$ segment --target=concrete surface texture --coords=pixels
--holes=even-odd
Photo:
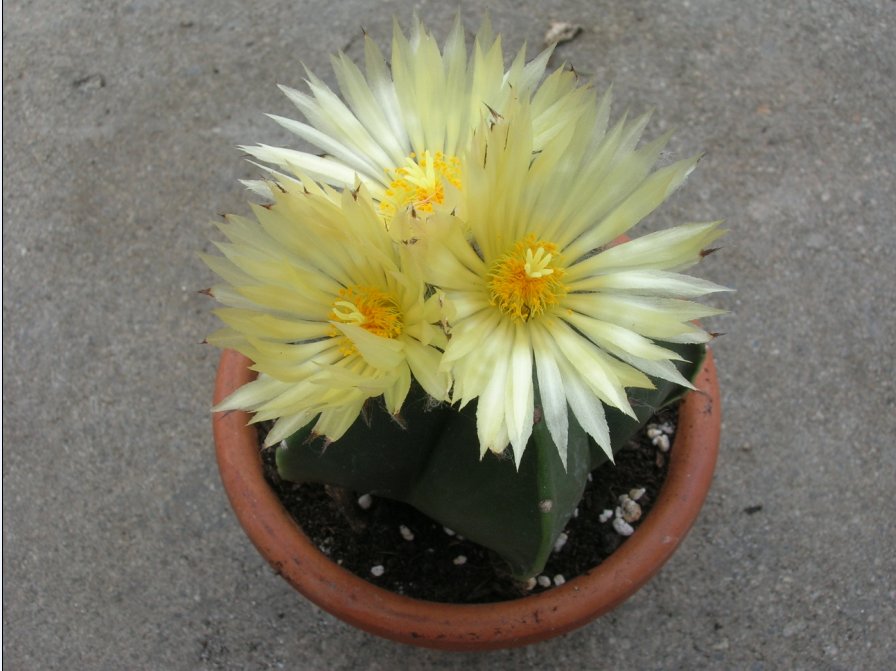
[[[649,134],[676,127],[670,157],[707,152],[695,175],[640,231],[686,221],[726,218],[731,233],[699,273],[738,290],[714,301],[732,311],[711,324],[727,334],[715,343],[724,395],[724,437],[716,481],[697,526],[659,576],[615,612],[564,638],[528,648],[480,655],[460,655],[405,648],[355,631],[302,599],[269,569],[239,529],[217,478],[208,413],[217,352],[199,343],[215,325],[211,301],[196,292],[213,280],[195,254],[210,247],[216,212],[246,212],[248,195],[236,180],[259,175],[241,156],[237,144],[293,142],[264,112],[297,115],[274,84],[302,85],[303,63],[332,82],[327,58],[338,49],[360,56],[362,27],[386,47],[393,15],[408,26],[414,9],[443,37],[458,6],[468,31],[476,28],[486,5],[406,0],[311,2],[37,0],[3,3],[3,661],[8,669],[896,669],[896,533],[891,492],[896,481],[895,287],[896,4],[887,0],[794,2],[702,0],[572,1],[497,0],[486,4],[508,48],[539,44],[552,19],[580,23],[585,31],[556,50],[555,63],[569,62],[600,89],[615,83],[616,111],[657,109]]]

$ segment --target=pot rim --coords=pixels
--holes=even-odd
[[[248,424],[251,415],[240,410],[212,414],[218,466],[229,500],[246,534],[276,572],[307,598],[337,617],[365,631],[406,644],[453,650],[485,650],[525,645],[566,633],[610,611],[644,585],[665,564],[696,520],[709,489],[718,452],[722,410],[712,351],[708,347],[704,365],[694,382],[696,389],[687,393],[682,401],[667,478],[651,511],[625,543],[601,564],[557,587],[519,599],[486,604],[453,604],[426,601],[400,595],[372,584],[331,561],[308,539],[264,480],[255,427]],[[215,404],[255,377],[250,360],[233,350],[222,352],[214,392]]]

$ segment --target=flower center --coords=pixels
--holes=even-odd
[[[371,333],[384,338],[394,339],[402,333],[403,327],[402,314],[396,301],[389,295],[373,287],[356,286],[339,290],[339,298],[332,304],[331,320],[359,326]],[[342,348],[343,355],[347,356],[355,352],[355,347],[347,339]],[[330,335],[335,337],[342,333],[333,326]]]
[[[417,212],[432,213],[434,206],[445,203],[446,186],[450,185],[457,189],[461,189],[460,170],[460,160],[456,157],[437,152],[433,156],[428,150],[419,157],[412,152],[404,165],[389,171],[394,178],[385,192],[385,197],[379,206],[381,214],[391,218],[400,209],[410,206]]]
[[[565,271],[557,265],[559,257],[555,244],[539,240],[531,234],[519,242],[506,254],[493,264],[488,274],[488,284],[491,304],[498,307],[515,321],[524,322],[543,313],[549,307],[557,304],[567,291],[561,280]]]

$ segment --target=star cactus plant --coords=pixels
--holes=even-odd
[[[656,410],[679,397],[690,385],[711,335],[694,322],[719,312],[692,300],[725,288],[684,273],[722,233],[717,222],[691,223],[617,243],[671,194],[696,167],[696,155],[655,169],[668,135],[639,145],[648,118],[610,122],[610,94],[599,97],[566,68],[545,75],[549,51],[528,63],[520,52],[506,70],[500,42],[484,24],[468,53],[459,20],[442,48],[418,21],[409,38],[395,27],[390,67],[370,37],[365,39],[364,70],[343,55],[333,60],[339,94],[309,72],[307,93],[284,89],[306,120],[274,119],[321,150],[323,155],[264,145],[244,148],[267,167],[267,178],[247,183],[263,200],[250,218],[231,216],[219,228],[228,241],[217,244],[222,255],[203,257],[222,280],[211,292],[224,306],[216,311],[225,326],[207,340],[249,356],[259,377],[224,400],[215,410],[250,409],[256,421],[274,421],[265,443],[277,447],[277,468],[286,480],[324,483],[408,502],[441,523],[496,552],[520,580],[538,574],[582,495],[590,471],[609,459]]]

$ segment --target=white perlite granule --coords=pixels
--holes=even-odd
[[[634,528],[627,522],[621,517],[616,517],[613,521],[613,527],[616,532],[620,535],[625,536],[629,536],[633,534]]]
[[[559,535],[553,546],[553,552],[560,552],[560,551],[568,541],[568,535],[562,532]]]

